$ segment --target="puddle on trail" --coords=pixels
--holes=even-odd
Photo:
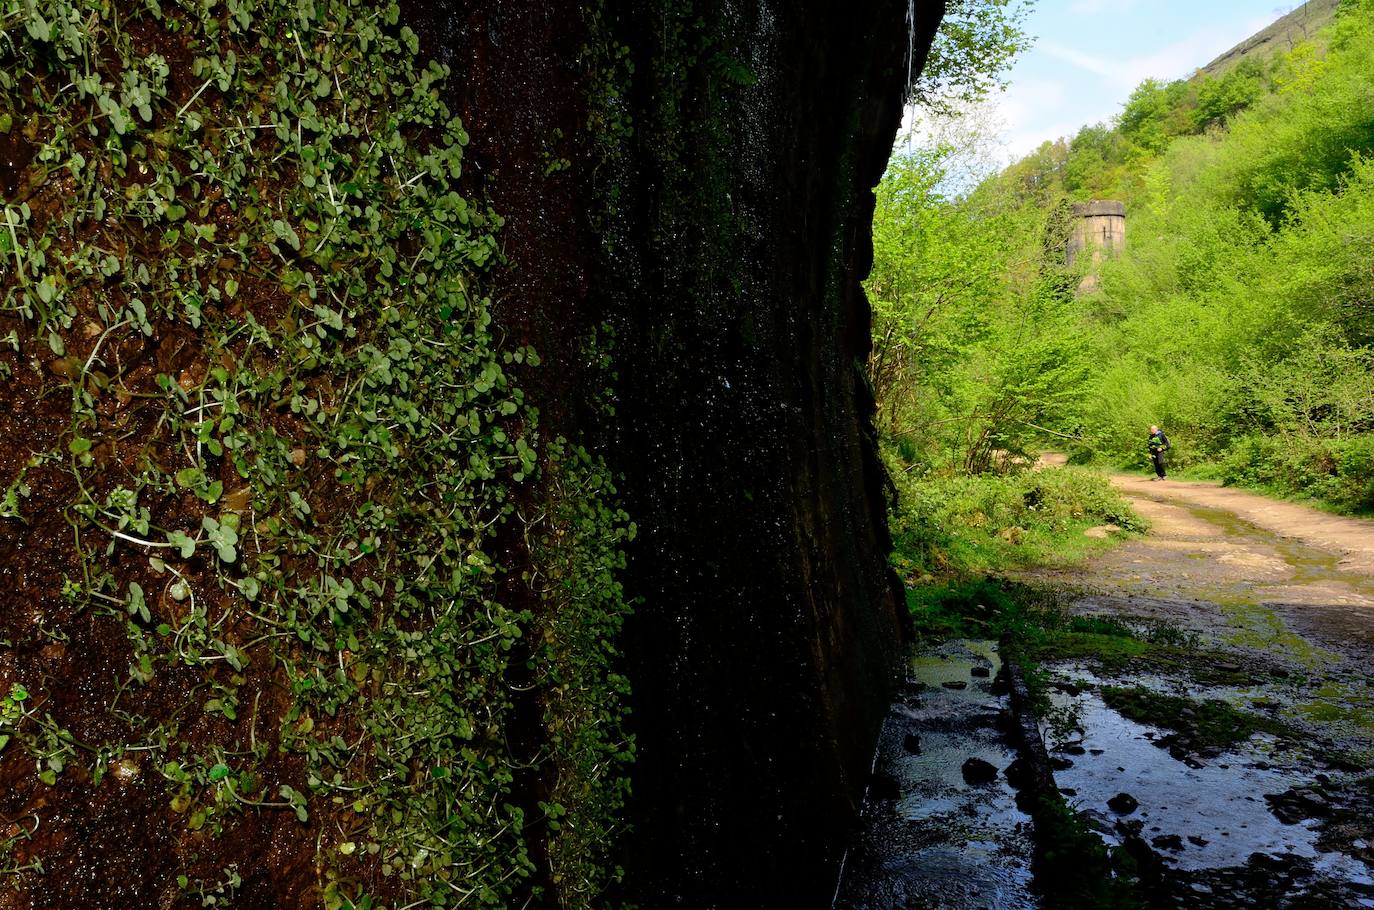
[[[1286,537],[1263,528],[1227,510],[1191,504],[1172,503],[1184,508],[1193,516],[1222,529],[1228,538],[1238,538],[1261,547],[1272,548],[1293,574],[1281,584],[1285,586],[1316,586],[1324,589],[1337,586],[1350,589],[1355,594],[1374,599],[1374,580],[1363,574],[1343,569],[1341,556],[1291,537]]]
[[[1274,739],[1260,733],[1234,750],[1188,765],[1154,743],[1167,737],[1169,731],[1132,721],[1107,706],[1096,692],[1088,690],[1075,694],[1051,693],[1056,708],[1077,710],[1080,733],[1062,741],[1047,733],[1047,744],[1053,756],[1071,761],[1073,765],[1056,770],[1055,779],[1071,805],[1096,823],[1108,843],[1123,843],[1124,827],[1136,827],[1168,869],[1185,872],[1246,866],[1254,854],[1309,862],[1313,874],[1374,893],[1374,875],[1366,864],[1339,852],[1323,852],[1318,846],[1319,832],[1313,819],[1285,825],[1272,813],[1264,797],[1314,782],[1313,773],[1298,770],[1293,756],[1278,748]],[[1123,792],[1139,803],[1130,813],[1114,812],[1107,802]],[[1373,900],[1352,906],[1374,906]]]
[[[917,907],[929,910],[1026,910],[1042,906],[1031,890],[1032,821],[1018,809],[1004,772],[1017,755],[1003,733],[1007,700],[990,689],[1001,665],[994,643],[984,641],[952,641],[910,660],[907,681],[885,721],[875,762],[875,774],[865,805],[863,830],[848,858],[834,906],[838,910],[894,910]],[[973,758],[996,768],[996,778],[986,783],[968,783],[963,768]]]

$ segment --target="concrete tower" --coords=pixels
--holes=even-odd
[[[1095,200],[1073,205],[1074,225],[1066,245],[1066,263],[1072,268],[1083,251],[1091,249],[1091,262],[1090,269],[1102,260],[1104,256],[1113,256],[1124,250],[1126,234],[1125,204],[1117,201]],[[1086,293],[1096,289],[1098,276],[1090,270],[1084,277],[1079,288],[1080,293]]]

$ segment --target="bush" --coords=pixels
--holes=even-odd
[[[1269,489],[1283,494],[1316,498],[1346,512],[1365,512],[1374,510],[1374,435],[1359,435],[1340,439],[1313,439],[1302,437],[1245,437],[1234,443],[1222,464],[1221,478],[1224,484]]]
[[[1008,475],[896,477],[899,495],[892,517],[897,568],[911,575],[954,573],[992,569],[1050,559],[1065,552],[1069,541],[1081,539],[1082,528],[1108,523],[1133,532],[1145,530],[1146,525],[1098,472],[1072,467],[1053,470],[1031,471]]]

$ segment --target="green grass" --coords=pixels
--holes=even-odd
[[[1179,732],[1191,748],[1221,751],[1247,739],[1260,731],[1291,737],[1294,733],[1287,725],[1260,715],[1240,710],[1220,699],[1196,700],[1184,697],[1167,695],[1140,687],[1104,687],[1101,691],[1104,702],[1126,718]]]
[[[1109,547],[1122,538],[1146,530],[1147,525],[1112,488],[1104,475],[1093,470],[1070,467],[1010,475],[936,476],[919,479],[898,475],[898,504],[890,515],[895,544],[894,564],[909,580],[995,574],[999,571],[1049,565],[1071,565]],[[1111,525],[1120,530],[1103,539],[1090,538],[1084,533],[1089,527]]]

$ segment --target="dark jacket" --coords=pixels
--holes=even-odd
[[[1162,430],[1150,435],[1148,443],[1149,451],[1154,454],[1167,450],[1171,447],[1168,439]]]

